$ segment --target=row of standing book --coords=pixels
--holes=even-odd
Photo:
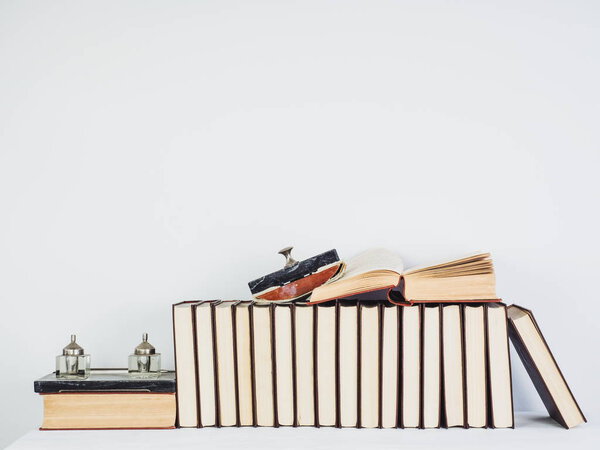
[[[233,426],[319,426],[368,428],[513,427],[514,421],[506,307],[502,304],[424,304],[417,306],[398,306],[383,302],[339,301],[316,305],[294,304],[267,304],[248,301],[202,301],[180,303],[173,306],[177,394],[178,425],[184,427]]]

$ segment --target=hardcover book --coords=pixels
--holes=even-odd
[[[391,303],[400,304],[452,302],[499,302],[495,290],[495,277],[492,259],[489,253],[480,253],[453,260],[444,261],[429,265],[404,269],[403,261],[399,256],[385,249],[373,249],[364,252],[346,261],[345,271],[333,281],[322,285],[314,289],[309,299],[309,303],[319,303],[341,298],[351,297],[372,292],[383,291],[378,298],[387,298]]]
[[[154,379],[131,378],[126,370],[108,369],[93,369],[87,379],[57,379],[54,372],[34,382],[34,391],[42,395],[44,402],[44,415],[41,430],[72,429],[131,429],[174,428],[176,419],[175,378],[174,372],[164,372]]]
[[[570,428],[586,422],[585,418],[570,389],[531,311],[516,305],[510,305],[507,310],[510,327],[510,338],[534,385],[551,417],[565,428]]]

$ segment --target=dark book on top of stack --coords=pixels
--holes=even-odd
[[[231,426],[322,426],[374,428],[513,427],[512,391],[505,305],[499,304],[425,304],[414,306],[397,306],[384,301],[350,301],[346,300],[315,305],[220,301],[184,302],[173,306],[174,336],[176,353],[178,422],[181,427]]]

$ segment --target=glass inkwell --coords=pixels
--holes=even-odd
[[[69,344],[63,348],[62,355],[58,355],[56,358],[56,377],[59,378],[80,379],[84,379],[88,377],[90,373],[90,355],[84,353],[84,349],[76,343],[76,335],[71,335],[71,340]]]
[[[155,348],[148,341],[148,334],[144,333],[142,337],[142,342],[135,348],[134,353],[129,356],[128,363],[128,371],[130,376],[141,378],[159,378],[161,367],[161,358],[160,353],[156,353]]]

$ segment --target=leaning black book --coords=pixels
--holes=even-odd
[[[511,305],[508,309],[508,313],[510,328],[510,338],[532,381],[551,417],[567,429],[586,422],[585,418],[570,389],[531,311],[516,305]]]

